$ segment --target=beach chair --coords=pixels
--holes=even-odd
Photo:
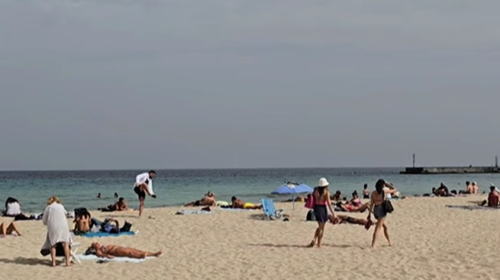
[[[267,219],[272,220],[275,218],[280,218],[282,217],[281,213],[283,212],[283,209],[278,209],[278,211],[275,207],[274,201],[272,199],[264,198],[262,199],[261,199],[263,214],[264,212],[264,219]]]
[[[77,253],[79,246],[80,248],[80,243],[75,243],[75,242],[70,245],[70,252],[71,258],[74,263],[81,263],[81,260],[77,257]],[[65,261],[65,257],[64,257],[63,258],[63,262]],[[64,253],[63,252],[63,257],[64,255]]]

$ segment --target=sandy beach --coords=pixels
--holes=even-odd
[[[496,240],[500,233],[499,210],[467,210],[446,208],[445,205],[471,205],[471,202],[485,199],[484,195],[455,198],[412,198],[393,202],[396,211],[388,216],[388,224],[393,246],[388,248],[382,235],[378,242],[379,248],[373,250],[369,249],[374,226],[368,232],[360,225],[327,225],[323,248],[304,248],[312,237],[316,226],[316,222],[305,222],[306,211],[302,203],[296,203],[294,212],[290,203],[279,203],[276,207],[285,209],[285,213],[293,214],[289,222],[262,220],[260,210],[233,212],[213,208],[212,214],[184,215],[173,215],[179,208],[146,209],[144,217],[138,219],[135,212],[109,213],[91,212],[97,218],[113,217],[131,222],[134,230],[139,230],[138,235],[102,238],[75,237],[75,241],[81,243],[80,254],[94,241],[153,251],[163,249],[165,253],[162,257],[138,263],[111,262],[99,264],[94,261],[84,261],[69,268],[61,265],[55,268],[49,267],[50,258],[41,256],[39,252],[45,238],[46,230],[41,221],[18,221],[23,237],[6,236],[0,239],[0,275],[5,279],[67,279],[288,279],[470,279],[496,279],[498,274],[497,266],[499,258]],[[361,214],[349,213],[353,217],[366,217],[366,213]],[[4,222],[10,222],[9,218],[0,218]]]

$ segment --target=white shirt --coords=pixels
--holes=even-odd
[[[142,173],[136,176],[136,181],[134,185],[134,188],[143,184],[147,182],[145,181],[148,181],[148,189],[152,196],[153,195],[154,195],[152,184],[152,180],[149,177],[149,173],[147,172],[143,173]]]
[[[11,216],[13,216],[21,214],[21,209],[19,203],[15,202],[11,203],[9,203],[7,204],[6,215]]]

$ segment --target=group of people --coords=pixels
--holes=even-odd
[[[55,196],[51,196],[48,200],[44,212],[40,215],[44,224],[47,228],[47,233],[45,242],[40,252],[44,256],[51,255],[51,265],[56,267],[56,255],[61,247],[66,266],[71,266],[71,256],[70,247],[73,240],[67,219],[68,214],[60,199]],[[89,232],[94,228],[97,231],[111,233],[118,233],[126,231],[130,231],[132,225],[126,221],[122,226],[116,219],[108,219],[101,221],[91,217],[86,209],[80,207],[80,211],[75,211],[75,228],[74,233],[79,234]],[[111,258],[118,257],[143,258],[151,256],[158,257],[162,254],[161,250],[157,252],[150,252],[114,245],[105,245],[98,243],[92,243],[88,251],[93,253],[100,257]],[[152,180],[156,176],[156,172],[152,170],[151,171],[139,174],[136,178],[133,190],[138,195],[139,201],[139,216],[141,216],[144,208],[144,202],[147,195],[156,198],[152,186]],[[21,204],[17,199],[10,197],[5,201],[5,211],[1,211],[3,216],[12,217],[16,220],[22,220],[37,219],[33,216],[25,216],[21,211]],[[15,234],[21,237],[21,233],[15,221],[9,224],[5,223],[0,223],[0,235],[5,236]],[[118,202],[98,210],[105,211],[121,211],[129,209],[124,198],[119,198]],[[119,196],[115,192],[115,197]],[[99,193],[98,197],[102,197]]]
[[[465,183],[466,187],[465,190],[459,190],[458,192],[455,190],[450,191],[447,186],[443,183],[440,183],[440,186],[437,188],[432,188],[432,190],[431,194],[425,194],[423,195],[426,196],[431,196],[432,193],[432,195],[440,197],[444,197],[453,196],[467,194],[479,194],[480,192],[478,184],[476,182],[472,182],[466,181]]]
[[[375,189],[371,194],[370,199],[370,203],[365,207],[369,212],[368,216],[366,220],[354,218],[336,214],[332,207],[332,200],[328,189],[329,183],[325,178],[321,178],[318,185],[314,190],[312,194],[308,199],[312,199],[313,211],[318,225],[313,238],[309,244],[309,247],[321,247],[321,243],[324,233],[326,223],[329,222],[336,224],[347,222],[363,225],[368,228],[372,225],[371,216],[373,214],[376,220],[375,229],[373,235],[371,247],[375,248],[376,241],[380,231],[383,230],[390,247],[392,245],[385,220],[387,215],[386,209],[382,205],[385,199],[387,199],[387,195],[393,195],[397,193],[397,191],[392,185],[381,179],[376,182]]]

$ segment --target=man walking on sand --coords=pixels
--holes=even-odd
[[[152,198],[156,198],[156,196],[153,191],[152,182],[153,178],[155,178],[156,174],[155,170],[151,170],[151,171],[143,173],[140,174],[136,176],[136,181],[134,185],[134,192],[138,195],[139,201],[139,217],[141,217],[144,208],[144,204],[146,196],[146,194],[152,197]]]

